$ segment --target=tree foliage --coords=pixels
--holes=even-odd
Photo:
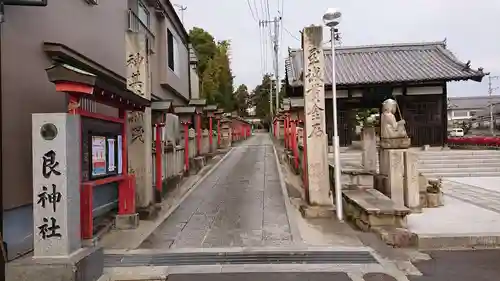
[[[237,88],[234,94],[235,98],[235,109],[238,113],[239,116],[247,116],[248,114],[248,110],[252,104],[252,102],[250,99],[250,94],[249,94],[247,86],[244,84],[240,84]]]
[[[261,83],[255,87],[253,91],[252,100],[252,105],[255,106],[255,113],[257,117],[262,119],[266,122],[269,122],[271,118],[270,114],[270,110],[269,97],[271,89],[274,91],[274,86],[272,82],[270,74],[265,74],[262,79]]]
[[[195,26],[189,33],[190,41],[198,57],[197,73],[200,78],[200,96],[206,99],[208,104],[216,104],[219,108],[223,108],[227,112],[235,111],[237,104],[235,94],[233,91],[233,81],[234,77],[231,70],[230,63],[230,49],[231,45],[229,40],[216,41],[214,37],[208,32],[203,29]]]

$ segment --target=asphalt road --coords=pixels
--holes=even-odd
[[[426,261],[422,261],[414,264],[424,275],[420,277],[409,277],[409,281],[491,281],[500,280],[500,249],[493,249],[491,250],[474,250],[452,251],[439,251],[427,252],[433,259]]]
[[[283,281],[361,281],[350,277],[347,273],[341,272],[333,272],[329,273],[323,272],[311,272],[307,273],[230,273],[208,274],[179,274],[169,275],[167,279],[169,281],[249,281],[274,281],[278,280]],[[362,280],[367,281],[397,281],[394,278],[384,274],[377,274],[369,273],[364,276]]]

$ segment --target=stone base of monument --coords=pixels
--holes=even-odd
[[[380,239],[388,245],[395,247],[401,248],[412,247],[416,246],[418,243],[418,236],[414,233],[404,228],[395,227],[389,226],[383,226],[379,227],[373,227],[371,230],[378,235]]]
[[[152,220],[156,218],[160,210],[158,206],[155,204],[150,204],[149,206],[145,207],[141,207],[137,209],[138,217],[141,220]]]
[[[102,248],[98,247],[90,247],[80,249],[68,257],[27,257],[8,263],[6,270],[6,280],[27,281],[31,281],[35,280],[40,281],[96,281],[102,276],[104,264],[104,256]]]
[[[410,147],[411,145],[411,139],[407,137],[403,138],[381,138],[379,144],[380,147],[384,149],[406,149]]]
[[[139,213],[133,213],[135,214],[117,215],[115,218],[115,228],[121,230],[136,229],[139,225]]]
[[[439,207],[444,206],[444,203],[442,191],[438,193],[427,193],[426,196],[426,208],[435,208]]]
[[[335,216],[335,210],[336,210],[334,206],[314,206],[305,204],[301,204],[299,208],[300,214],[301,212],[302,217],[307,218],[331,218]]]
[[[205,156],[198,156],[193,159],[193,166],[197,173],[206,165],[206,161]]]

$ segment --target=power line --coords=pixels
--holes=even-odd
[[[247,0],[247,3],[250,10],[252,16],[255,21],[258,21],[257,17],[256,17],[251,5],[250,0]]]
[[[285,30],[285,32],[286,32],[293,38],[299,41],[300,43],[301,39],[294,35],[286,28],[282,25],[283,26],[283,30]]]

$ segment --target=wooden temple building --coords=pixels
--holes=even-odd
[[[337,47],[335,53],[336,84],[338,103],[340,146],[349,146],[352,142],[355,135],[356,121],[356,113],[358,109],[369,108],[380,108],[382,101],[388,98],[394,98],[399,104],[403,117],[406,121],[407,132],[412,139],[412,145],[419,146],[427,144],[435,146],[441,146],[445,144],[447,136],[447,82],[465,80],[472,80],[480,82],[485,75],[482,68],[474,69],[470,67],[470,62],[465,63],[457,59],[452,52],[447,49],[446,41],[425,43],[380,45],[349,47]],[[303,54],[301,49],[295,50],[290,50],[286,64],[287,96],[295,100],[303,98]],[[330,143],[333,132],[331,65],[331,50],[325,50],[325,88],[327,127]]]

